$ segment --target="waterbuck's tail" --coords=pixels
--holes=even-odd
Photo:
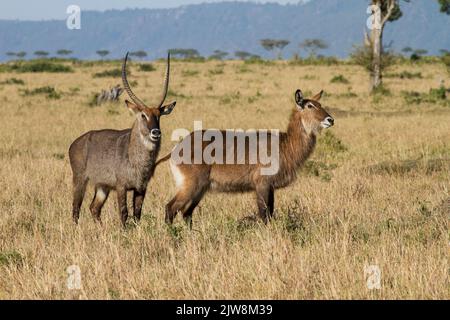
[[[157,161],[155,165],[156,168],[160,163],[161,163],[166,161],[170,159],[171,155],[171,153],[168,154],[158,160]]]

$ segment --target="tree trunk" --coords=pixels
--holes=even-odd
[[[378,88],[382,85],[382,77],[381,58],[383,49],[382,46],[382,38],[383,28],[382,21],[381,0],[372,0],[372,5],[376,7],[376,12],[374,12],[374,18],[376,20],[371,31],[371,37],[372,63],[371,85],[371,89],[372,92]]]
[[[372,49],[373,59],[372,63],[373,65],[373,69],[371,78],[371,91],[374,91],[382,85],[382,74],[381,59],[383,49],[382,46],[382,28],[378,29],[374,28],[371,33],[372,43]]]

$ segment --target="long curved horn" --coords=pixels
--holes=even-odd
[[[167,60],[167,64],[165,76],[164,80],[164,84],[163,91],[162,93],[160,102],[157,108],[160,108],[163,104],[167,96],[169,83],[170,73],[170,50],[168,53]]]
[[[127,61],[129,52],[127,52],[122,65],[122,79],[123,85],[130,98],[132,99],[135,104],[145,107],[147,107],[133,92],[131,89],[127,79],[126,68]]]

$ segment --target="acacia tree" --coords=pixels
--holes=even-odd
[[[230,53],[220,50],[214,50],[213,54],[210,57],[210,59],[217,60],[222,60]]]
[[[236,57],[242,60],[245,60],[253,56],[252,55],[252,54],[248,52],[244,51],[236,51],[234,54]]]
[[[328,44],[324,41],[320,39],[305,39],[299,46],[304,49],[309,52],[309,57],[316,57],[317,55],[317,51],[322,50],[328,48]]]
[[[56,52],[56,53],[61,56],[65,56],[69,55],[73,53],[73,51],[64,49],[61,49]]]
[[[191,59],[200,57],[198,50],[190,48],[186,49],[182,48],[174,48],[169,50],[172,55],[182,59]]]
[[[401,51],[406,55],[410,55],[413,50],[411,47],[407,46],[408,47],[404,47]]]
[[[96,51],[96,52],[102,59],[108,55],[109,55],[110,52],[107,50],[100,50]]]
[[[450,0],[438,0],[438,1],[440,5],[440,11],[442,12],[450,15]]]
[[[16,56],[20,59],[22,59],[28,54],[24,51],[21,51],[17,53],[16,52]]]
[[[260,39],[261,46],[268,51],[272,51],[277,48],[277,58],[280,59],[282,58],[282,51],[290,42],[291,41],[280,39],[282,40],[272,39],[262,39],[261,41]]]
[[[34,55],[36,55],[37,57],[44,58],[42,57],[46,57],[50,54],[46,51],[40,50],[36,51],[35,50]]]
[[[146,57],[147,57],[147,53],[145,51],[141,50],[133,52],[132,53],[131,51],[130,56],[134,56],[140,59],[142,59]]]
[[[370,87],[372,92],[382,85],[382,75],[383,35],[384,29],[387,22],[391,22],[399,19],[402,15],[399,4],[400,0],[370,0],[372,14],[371,18],[370,35],[365,32],[365,46],[370,51],[372,60],[371,75],[371,80]],[[403,0],[408,2],[411,0]]]
[[[382,71],[383,49],[383,33],[387,22],[392,22],[397,20],[403,15],[400,6],[400,0],[370,0],[372,14],[371,21],[370,35],[365,32],[365,45],[367,49],[371,51],[372,62],[371,73],[371,91],[374,91],[382,85]],[[450,14],[450,0],[438,0],[441,12],[448,14]],[[410,0],[402,0],[405,2],[410,2]]]
[[[289,45],[290,41],[286,40],[278,40],[275,42],[275,46],[278,50],[278,59],[282,59],[282,52],[284,48],[288,45]]]

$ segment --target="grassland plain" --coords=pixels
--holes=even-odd
[[[283,62],[267,64],[246,64],[237,61],[201,63],[173,62],[169,99],[177,98],[178,104],[173,113],[161,121],[163,140],[161,155],[172,149],[171,132],[177,128],[192,129],[194,120],[202,120],[205,128],[285,128],[292,108],[294,90],[301,87],[307,95],[325,89],[323,103],[335,118],[335,126],[321,135],[315,152],[292,186],[276,192],[276,219],[267,226],[243,218],[256,211],[253,195],[208,194],[194,214],[194,230],[190,231],[178,217],[172,229],[164,224],[164,207],[176,190],[167,163],[159,167],[148,188],[141,224],[122,229],[117,215],[115,194],[111,195],[103,210],[103,227],[92,222],[88,208],[93,188],[88,189],[78,227],[71,221],[71,172],[67,154],[70,143],[81,134],[91,129],[131,127],[133,118],[122,103],[90,107],[93,95],[103,89],[120,83],[120,78],[92,76],[121,66],[119,62],[75,64],[73,73],[0,73],[0,298],[39,299],[179,299],[183,298],[266,299],[449,299],[450,111],[448,101],[409,100],[408,96],[427,95],[430,88],[437,88],[441,79],[450,82],[445,68],[438,64],[396,66],[385,82],[390,91],[373,97],[369,95],[367,74],[360,67],[349,65],[323,66],[298,66]],[[154,63],[156,71],[147,72],[131,64],[130,80],[137,95],[151,103],[159,91],[164,64]],[[368,265],[377,265],[381,272],[381,289],[369,291],[364,270]],[[76,264],[81,270],[82,289],[69,291],[67,268]],[[409,79],[394,76],[406,71],[423,75]],[[347,81],[330,81],[337,77]]]

